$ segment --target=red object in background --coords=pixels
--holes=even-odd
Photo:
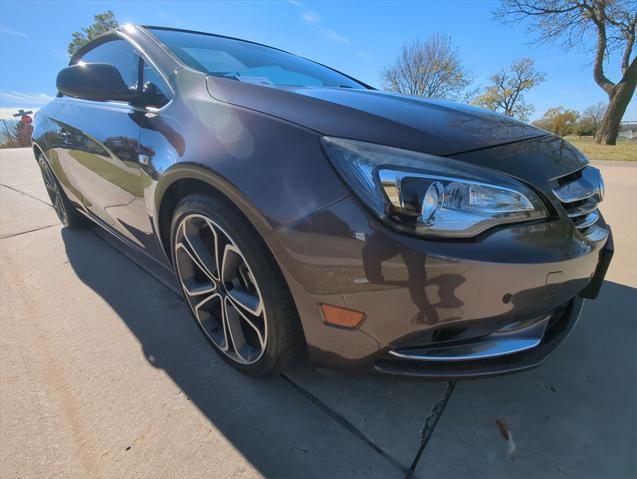
[[[18,142],[21,147],[27,147],[31,145],[31,139],[33,131],[32,118],[28,114],[24,114],[21,116],[21,120],[16,126],[16,134]]]

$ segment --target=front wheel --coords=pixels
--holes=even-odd
[[[278,267],[262,239],[236,208],[223,198],[197,194],[186,197],[178,204],[173,217],[171,229],[173,263],[185,298],[198,325],[215,350],[232,366],[249,375],[260,377],[272,375],[280,371],[297,357],[303,349],[303,335],[294,305],[286,284]]]

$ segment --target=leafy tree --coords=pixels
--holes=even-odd
[[[458,100],[464,99],[467,94],[467,89],[471,82],[471,73],[463,66],[457,49],[453,44],[450,36],[443,34],[434,34],[424,41],[418,38],[402,45],[401,50],[390,65],[385,68],[380,75],[383,86],[386,90],[412,95]]]
[[[572,110],[568,110],[561,106],[549,109],[540,120],[534,122],[534,125],[551,132],[561,137],[563,137],[574,132],[575,126],[579,117],[579,112]]]
[[[590,118],[586,117],[581,117],[573,127],[573,133],[577,135],[581,138],[584,136],[594,136],[595,132],[595,127],[593,123]]]
[[[522,58],[513,61],[506,69],[489,77],[491,84],[472,102],[476,105],[494,111],[498,111],[507,115],[527,122],[534,108],[524,102],[524,94],[545,80],[545,75],[535,69],[535,61],[529,58]]]
[[[621,120],[637,86],[637,56],[633,55],[637,20],[637,0],[501,0],[501,6],[495,13],[496,17],[504,21],[517,21],[526,19],[530,21],[530,30],[537,33],[539,42],[558,42],[566,48],[583,47],[594,53],[593,70],[593,78],[598,85],[608,96],[609,102],[594,139],[599,143],[614,145],[618,136]],[[605,60],[614,52],[621,52],[621,79],[617,82],[613,82],[607,77],[604,67]],[[588,35],[591,31],[595,39]]]
[[[69,55],[73,55],[75,52],[89,41],[102,34],[117,28],[119,24],[111,10],[106,11],[95,15],[93,24],[87,27],[82,28],[81,32],[76,31],[72,34],[73,40],[69,43],[68,48]]]

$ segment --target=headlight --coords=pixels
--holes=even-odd
[[[335,168],[363,203],[384,221],[402,230],[428,237],[443,237],[466,238],[475,236],[497,225],[534,220],[546,217],[547,213],[543,203],[529,188],[511,178],[493,171],[470,165],[456,160],[390,147],[339,138],[323,137],[322,142],[327,153]]]

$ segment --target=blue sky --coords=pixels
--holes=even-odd
[[[547,80],[528,95],[526,100],[535,106],[534,120],[550,107],[559,106],[579,110],[600,101],[606,101],[606,96],[592,80],[591,53],[575,50],[566,51],[556,46],[533,46],[523,24],[503,25],[493,21],[491,13],[498,3],[490,0],[433,0],[416,2],[382,1],[369,2],[313,1],[308,0],[195,2],[179,1],[80,1],[4,1],[0,5],[0,105],[2,116],[15,107],[40,107],[55,95],[55,78],[58,70],[65,66],[68,60],[66,49],[72,32],[91,23],[94,14],[111,8],[120,22],[171,26],[220,33],[272,45],[332,66],[374,86],[379,86],[379,72],[391,61],[403,42],[419,36],[425,38],[436,31],[450,34],[466,65],[474,73],[476,85],[485,85],[489,75],[505,66],[515,58],[527,56],[535,59],[537,68],[547,74]],[[607,74],[614,82],[619,79],[618,57],[607,64]],[[633,98],[624,120],[637,120],[637,100]]]

